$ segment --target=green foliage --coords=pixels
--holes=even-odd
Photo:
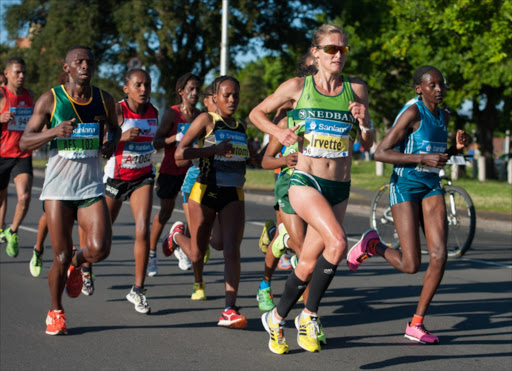
[[[284,63],[284,58],[279,58],[272,56],[267,56],[255,62],[250,63],[237,74],[237,78],[241,84],[241,97],[239,107],[237,112],[237,116],[242,117],[247,117],[252,109],[256,105],[273,92],[281,83],[294,76],[295,76],[296,64]]]
[[[241,83],[241,100],[237,116],[246,117],[252,108],[276,89],[278,85],[295,74],[295,66],[310,44],[312,33],[319,24],[326,22],[340,24],[348,33],[351,50],[343,73],[365,81],[369,90],[370,113],[382,137],[402,105],[415,94],[410,86],[413,72],[419,65],[431,64],[441,69],[450,86],[444,103],[452,112],[451,133],[457,128],[476,129],[482,153],[492,159],[492,139],[494,132],[509,129],[512,112],[512,0],[415,0],[348,0],[327,2],[323,0],[231,0],[229,37],[230,55],[230,74],[237,76]],[[221,2],[217,0],[65,0],[21,0],[20,4],[8,5],[4,19],[11,40],[24,36],[29,29],[32,48],[8,50],[0,44],[0,59],[16,54],[26,58],[29,75],[26,83],[39,95],[55,84],[59,76],[65,51],[74,44],[87,44],[94,48],[100,71],[93,83],[110,91],[119,100],[121,79],[130,58],[138,55],[145,67],[155,72],[159,79],[153,97],[164,96],[167,105],[173,104],[176,79],[190,70],[202,77],[217,75],[220,47]],[[244,67],[245,60],[234,60],[235,56],[253,54],[262,47],[269,55]],[[458,113],[463,103],[469,101],[474,104],[467,117]],[[492,175],[492,166],[487,173]]]
[[[20,54],[26,59],[30,74],[26,82],[39,94],[55,84],[60,74],[63,58],[67,49],[74,44],[84,44],[93,47],[100,69],[99,78],[95,82],[101,87],[118,90],[128,61],[135,56],[139,57],[146,68],[154,70],[159,78],[157,90],[154,95],[163,94],[168,105],[175,103],[175,87],[177,79],[186,72],[193,72],[203,78],[210,73],[217,74],[219,69],[221,28],[221,2],[217,0],[126,0],[121,2],[113,0],[21,0],[20,4],[8,6],[4,17],[11,40],[22,37],[29,27],[32,31],[30,37],[32,44],[30,49],[12,50],[10,54]],[[319,1],[306,0],[291,2],[283,0],[260,1],[246,0],[231,0],[230,5],[229,49],[231,62],[229,74],[236,74],[240,62],[233,59],[240,52],[253,53],[260,44],[266,49],[281,54],[284,49],[305,50],[307,30],[316,22],[312,11],[317,9]],[[282,64],[291,58],[285,55]]]
[[[494,156],[492,143],[493,131],[509,127],[512,116],[512,64],[511,60],[512,50],[512,2],[495,0],[472,1],[468,0],[437,1],[419,0],[412,2],[397,0],[389,0],[390,13],[395,22],[394,26],[383,33],[383,48],[388,50],[395,59],[405,59],[415,67],[426,64],[434,65],[442,71],[450,85],[445,101],[452,110],[458,109],[467,99],[473,102],[471,121],[476,124],[478,140],[481,150],[487,161],[487,172],[492,178],[494,171],[492,160]],[[452,129],[463,127],[466,121],[453,111]],[[503,110],[497,108],[501,103]]]
[[[87,1],[71,0],[66,1],[52,0],[35,1],[31,0],[25,0],[20,4],[9,7],[5,16],[6,24],[10,36],[14,38],[20,35],[21,30],[29,26],[29,38],[32,46],[28,49],[13,49],[9,55],[21,55],[27,64],[27,84],[38,96],[57,84],[62,70],[62,66],[67,49],[74,45],[87,45],[92,47],[96,54],[97,64],[101,63],[103,54],[108,47],[109,38],[103,36],[113,29],[103,20],[110,12],[109,2],[94,0]],[[97,79],[92,82],[96,84],[101,81]]]

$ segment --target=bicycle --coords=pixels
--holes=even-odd
[[[451,179],[446,174],[443,168],[439,174],[445,199],[448,225],[448,231],[447,252],[449,258],[461,258],[471,246],[476,230],[476,212],[471,198],[465,189],[459,186],[453,185]],[[393,249],[397,249],[401,246],[397,233],[394,227],[393,219],[389,202],[389,183],[385,183],[379,188],[372,201],[370,215],[370,226],[378,231],[382,243]],[[456,156],[460,158],[451,159],[447,164],[464,163],[464,158],[461,156]],[[428,254],[428,251],[422,250],[422,254]]]

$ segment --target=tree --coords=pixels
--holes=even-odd
[[[443,73],[450,87],[445,102],[452,112],[452,129],[459,128],[468,122],[477,128],[479,145],[487,161],[487,175],[494,176],[492,138],[495,130],[503,129],[510,125],[512,100],[512,63],[510,57],[512,53],[512,1],[484,0],[480,1],[462,0],[439,1],[417,0],[413,2],[402,0],[365,1],[361,2],[346,1],[336,14],[338,22],[347,24],[347,30],[355,35],[349,42],[355,46],[345,69],[358,75],[367,82],[370,93],[370,107],[373,115],[389,125],[393,120],[392,110],[397,111],[407,99],[403,92],[412,96],[410,88],[405,88],[405,82],[411,84],[413,70],[422,65],[429,64],[438,67]],[[456,112],[468,101],[473,103],[471,116],[467,119]]]
[[[14,49],[11,53],[23,56],[26,62],[28,75],[27,84],[38,96],[57,84],[61,72],[66,50],[73,45],[87,45],[92,47],[95,52],[97,64],[101,65],[104,56],[115,33],[115,28],[109,23],[104,21],[105,16],[111,13],[111,3],[107,1],[93,1],[25,0],[21,3],[9,6],[4,18],[11,39],[22,38],[24,30],[28,29],[31,47],[27,49]],[[104,81],[100,86],[107,85],[111,88],[115,86]],[[121,92],[117,84],[117,91],[110,91],[114,94]],[[101,82],[99,77],[94,81]]]
[[[215,0],[128,0],[121,2],[114,0],[22,0],[20,4],[9,6],[4,17],[11,39],[16,38],[29,27],[35,31],[31,34],[32,48],[21,51],[34,71],[29,80],[34,81],[35,89],[39,94],[54,85],[60,71],[61,62],[67,48],[75,44],[87,44],[93,48],[100,67],[100,77],[113,79],[119,85],[127,63],[131,57],[138,56],[146,68],[152,70],[159,78],[158,85],[168,104],[174,103],[175,83],[179,76],[190,71],[204,78],[209,73],[217,73],[220,50],[221,1]],[[257,46],[256,40],[268,50],[280,54],[288,48],[306,45],[306,30],[316,22],[313,11],[320,1],[304,0],[293,2],[282,0],[261,1],[247,0],[232,0],[230,6],[230,22],[229,35],[231,66],[230,73],[235,73],[240,63],[232,58],[240,52],[251,53]],[[102,84],[106,84],[106,80],[97,80]]]

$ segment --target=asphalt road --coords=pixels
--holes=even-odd
[[[20,255],[15,259],[7,257],[4,244],[0,250],[0,369],[211,369],[256,369],[320,369],[487,370],[512,370],[512,255],[510,226],[501,231],[479,229],[472,247],[463,258],[448,262],[446,273],[426,319],[426,326],[442,340],[439,346],[423,346],[404,339],[405,325],[414,312],[427,263],[426,256],[420,273],[413,275],[400,274],[379,257],[370,259],[355,273],[350,272],[343,261],[323,300],[320,312],[328,342],[319,354],[312,354],[302,350],[297,344],[293,318],[302,310],[299,303],[291,313],[285,331],[291,354],[279,356],[268,351],[268,336],[262,326],[255,296],[263,270],[263,255],[256,246],[265,220],[274,217],[266,197],[248,195],[246,206],[247,219],[242,249],[242,274],[238,302],[249,323],[246,330],[220,329],[216,324],[224,304],[223,257],[214,250],[205,270],[207,302],[191,302],[190,297],[193,281],[192,271],[180,271],[175,257],[165,258],[160,251],[159,275],[146,280],[148,302],[153,309],[150,315],[138,314],[125,297],[134,281],[133,240],[134,223],[128,204],[123,207],[115,225],[112,252],[107,260],[94,267],[96,292],[91,297],[64,298],[69,333],[66,337],[45,335],[45,317],[50,304],[46,274],[52,262],[50,248],[44,254],[44,269],[40,278],[32,278],[28,266],[36,236],[37,224],[41,211],[39,196],[42,179],[36,176],[31,207],[20,231]],[[345,227],[352,245],[368,227],[368,218],[360,206],[349,208]],[[289,271],[277,270],[271,287],[278,301]],[[11,183],[9,190],[7,222],[11,221],[15,202],[14,189]],[[179,202],[171,221],[185,218]],[[154,214],[158,209],[158,201],[155,197]]]

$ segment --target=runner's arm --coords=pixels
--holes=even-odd
[[[280,85],[276,91],[265,99],[251,111],[249,117],[251,121],[258,129],[275,137],[284,145],[292,145],[298,140],[298,136],[294,132],[295,128],[289,129],[290,128],[282,129],[278,128],[275,124],[270,121],[267,116],[281,107],[286,104],[292,103],[292,105],[298,100],[304,83],[304,78],[300,78],[296,77],[289,80]]]
[[[106,122],[107,130],[107,138],[110,138],[105,142],[103,144],[101,150],[102,157],[106,159],[110,158],[113,154],[120,140],[121,136],[121,130],[120,126],[123,121],[120,121],[117,109],[116,104],[112,96],[108,92],[103,91],[103,93],[107,111],[107,118]]]
[[[54,97],[52,91],[48,91],[41,96],[37,101],[35,105],[32,117],[30,119],[20,140],[20,150],[25,151],[34,150],[44,145],[60,135],[62,137],[72,135],[74,121],[65,121],[56,127],[46,130],[42,132],[43,127],[50,121],[51,115],[51,110],[54,105]]]
[[[227,139],[216,145],[207,147],[199,148],[194,147],[193,143],[199,138],[204,137],[205,133],[211,131],[213,126],[213,121],[211,116],[207,113],[202,113],[192,122],[190,127],[179,144],[175,153],[176,163],[179,167],[183,160],[190,160],[196,158],[207,157],[215,155],[230,157],[232,152],[232,145],[230,144],[231,138]]]
[[[442,168],[448,159],[448,155],[435,153],[429,154],[407,154],[394,150],[394,147],[404,139],[410,133],[417,129],[420,119],[418,110],[416,105],[412,105],[404,111],[397,121],[379,145],[374,156],[375,160],[387,163],[396,164],[421,164],[433,167]]]
[[[175,124],[175,114],[172,109],[168,109],[164,114],[162,121],[156,132],[155,136],[153,140],[153,145],[156,150],[158,150],[174,143],[176,143],[176,135],[169,136],[169,134],[173,128]]]
[[[369,150],[373,146],[374,138],[374,130],[366,131],[372,128],[372,126],[369,114],[369,109],[368,94],[366,86],[362,81],[356,79],[352,79],[351,84],[354,96],[357,103],[351,102],[349,106],[354,117],[358,119],[360,135],[360,140],[361,144],[365,150]]]

